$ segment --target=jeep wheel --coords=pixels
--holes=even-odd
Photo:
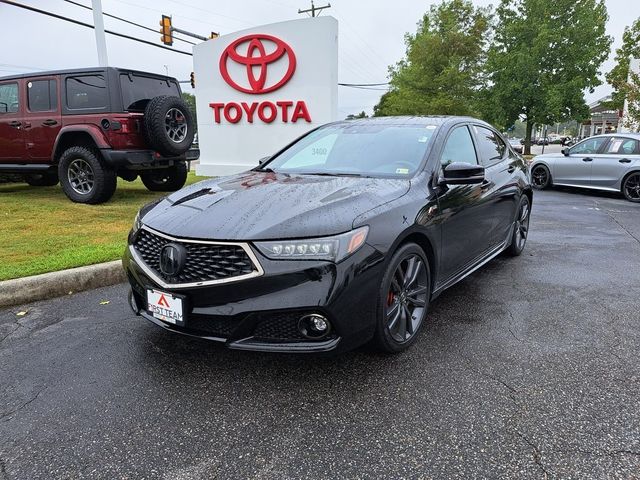
[[[108,201],[116,190],[117,178],[116,173],[105,165],[97,152],[85,147],[71,147],[64,152],[60,158],[58,169],[58,173],[63,190],[69,199],[78,203],[96,204]]]
[[[43,173],[27,175],[25,178],[26,183],[30,185],[39,187],[44,186],[54,186],[58,184],[58,173],[55,171],[48,171]]]
[[[187,167],[185,163],[178,163],[172,167],[161,169],[153,170],[141,173],[140,177],[144,185],[151,191],[161,192],[176,191],[183,187],[187,178]]]
[[[193,142],[194,134],[194,123],[192,115],[186,102],[179,97],[171,96],[158,96],[150,100],[144,112],[144,125],[143,132],[145,140],[150,147],[165,156],[176,156],[185,153],[190,147]]]

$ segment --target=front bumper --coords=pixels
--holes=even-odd
[[[275,352],[297,352],[314,353],[346,351],[368,342],[374,335],[378,295],[384,256],[366,243],[357,253],[337,264],[321,261],[269,260],[252,248],[264,271],[263,275],[234,282],[168,290],[157,284],[136,261],[128,247],[123,258],[123,265],[131,285],[130,304],[135,313],[169,331],[214,341],[233,349]],[[185,326],[177,326],[157,319],[146,311],[146,288],[162,290],[185,296]],[[318,313],[329,319],[332,328],[329,335],[318,340],[305,338],[298,330],[298,318],[311,313]]]

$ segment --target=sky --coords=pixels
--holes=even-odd
[[[388,81],[388,67],[401,59],[405,52],[404,33],[416,31],[416,23],[435,1],[399,0],[329,0],[332,6],[321,13],[339,20],[339,83],[381,83]],[[0,60],[0,76],[43,70],[94,66],[98,64],[93,30],[0,3],[0,44],[5,45]],[[309,0],[246,0],[224,1],[188,0],[102,0],[103,11],[158,30],[161,14],[173,16],[173,26],[206,36],[212,31],[224,34],[260,25],[299,18],[298,9],[309,8]],[[107,35],[109,65],[172,75],[180,80],[188,80],[192,68],[191,57]],[[612,68],[615,48],[620,46],[624,27],[640,16],[640,0],[606,0],[609,17],[607,32],[615,39],[609,60],[601,67],[604,73]],[[370,113],[384,91],[376,89],[356,89],[339,86],[339,113],[341,117],[362,111]],[[91,12],[64,0],[16,0],[15,1],[93,24]],[[105,28],[161,44],[158,34],[105,17]],[[609,94],[610,88],[603,84],[592,94],[585,94],[588,103]],[[175,41],[172,48],[190,51],[192,45]],[[487,0],[474,0],[474,5],[485,6],[494,3]],[[90,6],[91,0],[72,0]],[[324,0],[316,0],[316,6],[326,5]],[[187,84],[182,87],[187,93],[191,87]]]

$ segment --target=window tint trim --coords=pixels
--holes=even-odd
[[[492,167],[498,164],[503,162],[507,156],[508,147],[507,143],[502,138],[500,134],[498,134],[496,130],[489,126],[477,123],[473,123],[472,126],[474,127],[483,128],[492,132],[503,143],[505,147],[501,157],[492,161],[491,163],[483,164],[482,159],[479,159],[479,165],[488,168]],[[475,138],[478,133],[473,128],[473,137]],[[489,162],[489,160],[486,161]]]
[[[442,171],[442,156],[444,153],[447,143],[453,132],[459,128],[466,128],[471,140],[473,146],[476,159],[476,165],[481,166],[478,153],[478,149],[475,136],[470,128],[471,124],[467,123],[459,123],[461,124],[456,124],[450,127],[442,144],[442,147],[436,160]]]
[[[58,104],[58,80],[54,77],[48,77],[44,78],[30,78],[25,81],[26,97],[26,111],[29,113],[40,113],[57,112],[59,107]],[[45,110],[32,110],[30,105],[29,88],[28,86],[29,82],[40,82],[42,81],[46,81],[50,84],[48,85],[49,99],[49,104],[52,108]],[[52,81],[53,83],[53,89],[52,86]]]
[[[9,81],[5,83],[0,83],[0,87],[12,85],[16,86],[18,106],[16,111],[9,111],[9,105],[6,105],[6,111],[2,111],[0,108],[0,115],[4,115],[19,114],[21,113],[20,90],[20,81]]]

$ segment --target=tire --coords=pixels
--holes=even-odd
[[[626,176],[622,184],[621,190],[625,198],[629,201],[636,203],[640,203],[640,171],[636,171],[638,172],[633,172]]]
[[[150,100],[144,112],[143,133],[145,140],[149,146],[164,156],[176,156],[185,153],[190,147],[193,141],[195,128],[193,117],[187,104],[180,97],[170,96],[158,96]]]
[[[76,146],[66,150],[59,159],[58,172],[62,188],[67,197],[75,203],[96,204],[107,202],[113,195],[117,184],[116,172],[106,166],[98,153],[91,149],[84,147]]]
[[[543,190],[551,186],[552,179],[548,168],[545,165],[539,164],[533,167],[531,171],[531,180],[533,188],[540,190]]]
[[[407,243],[399,248],[393,255],[383,276],[378,296],[378,305],[376,319],[376,330],[374,340],[378,348],[384,352],[393,353],[401,352],[414,343],[426,317],[431,293],[431,280],[429,264],[423,250],[417,245],[413,243]],[[403,270],[409,276],[414,276],[415,281],[407,285],[400,280]],[[412,260],[417,263],[412,263],[414,270],[409,270]]]
[[[149,191],[160,192],[165,192],[176,191],[183,187],[186,182],[188,172],[186,164],[181,162],[172,167],[161,169],[147,171],[140,174],[141,179],[143,183]]]
[[[525,247],[528,235],[531,210],[531,203],[527,195],[523,194],[521,197],[516,215],[514,230],[512,236],[511,242],[506,250],[507,254],[514,256],[520,256]]]
[[[38,187],[53,186],[57,185],[59,181],[58,177],[58,173],[55,171],[49,171],[39,174],[26,175],[25,180],[29,185]]]

